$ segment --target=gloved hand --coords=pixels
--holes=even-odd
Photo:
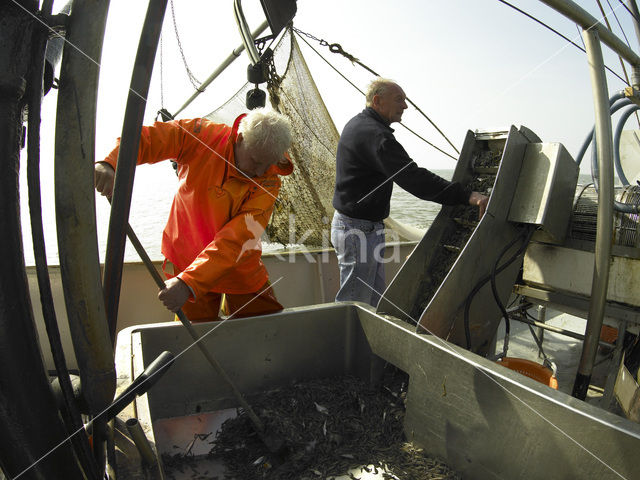
[[[110,199],[112,195],[113,191],[115,176],[115,172],[112,166],[105,162],[97,162],[94,167],[94,181],[96,190],[102,195]]]

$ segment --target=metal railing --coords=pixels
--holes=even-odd
[[[580,362],[573,389],[573,396],[581,399],[585,399],[595,362],[603,319],[609,280],[609,272],[613,226],[614,181],[613,174],[613,137],[609,110],[608,91],[601,42],[605,44],[632,65],[632,87],[636,87],[639,81],[640,56],[597,20],[574,2],[565,0],[540,0],[545,4],[554,9],[583,28],[583,36],[590,71],[595,113],[595,130],[597,154],[599,191],[598,196],[598,212],[594,264],[594,271],[585,338]]]

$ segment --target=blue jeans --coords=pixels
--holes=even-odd
[[[336,301],[360,301],[376,307],[385,287],[384,264],[380,261],[383,257],[385,245],[384,225],[382,221],[376,222],[352,218],[336,211],[332,220],[331,235],[331,240],[337,255],[340,274],[340,288],[336,296]]]

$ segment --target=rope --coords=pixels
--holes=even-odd
[[[292,29],[313,51],[339,75],[353,87],[364,96],[365,93],[328,61],[303,37],[303,35],[314,40],[319,42],[323,46],[334,46],[334,49],[340,48],[340,52],[347,58],[357,63],[375,75],[380,76],[368,67],[362,64],[353,56],[343,51],[341,47],[337,44],[330,45],[329,43],[310,34],[301,31],[294,27]],[[400,122],[400,125],[421,140],[433,148],[456,161],[458,160],[456,157],[443,150],[427,140],[405,125]],[[407,101],[411,103],[436,129],[447,141],[451,145],[453,146],[446,136],[441,131],[417,106],[407,98]],[[454,147],[453,147],[458,154],[460,152]]]

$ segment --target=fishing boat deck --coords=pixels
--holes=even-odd
[[[633,477],[634,465],[628,462],[640,446],[640,425],[574,398],[431,335],[417,334],[404,322],[380,316],[363,304],[343,303],[289,309],[274,315],[229,321],[206,337],[205,342],[248,398],[297,380],[324,378],[347,374],[368,379],[372,353],[410,375],[404,423],[405,435],[433,457],[442,459],[465,478],[520,478],[524,468],[531,477],[541,478],[552,470],[578,479],[596,473],[601,478]],[[155,449],[176,452],[207,447],[217,424],[237,406],[195,349],[184,350],[190,343],[180,324],[173,323],[128,328],[120,333],[118,341],[118,377],[125,386],[163,350],[169,349],[181,356],[148,394],[140,397],[122,415],[137,416]],[[516,349],[517,339],[523,329],[515,324],[512,330],[513,355],[526,354]],[[556,340],[549,334],[544,336],[547,356],[554,351]],[[571,377],[563,362],[558,360],[561,385],[567,382],[563,370]],[[573,349],[559,346],[557,350],[560,357]],[[214,471],[215,464],[206,463],[204,470]],[[549,315],[549,321],[561,321],[563,317]],[[208,327],[196,324],[201,334]]]

